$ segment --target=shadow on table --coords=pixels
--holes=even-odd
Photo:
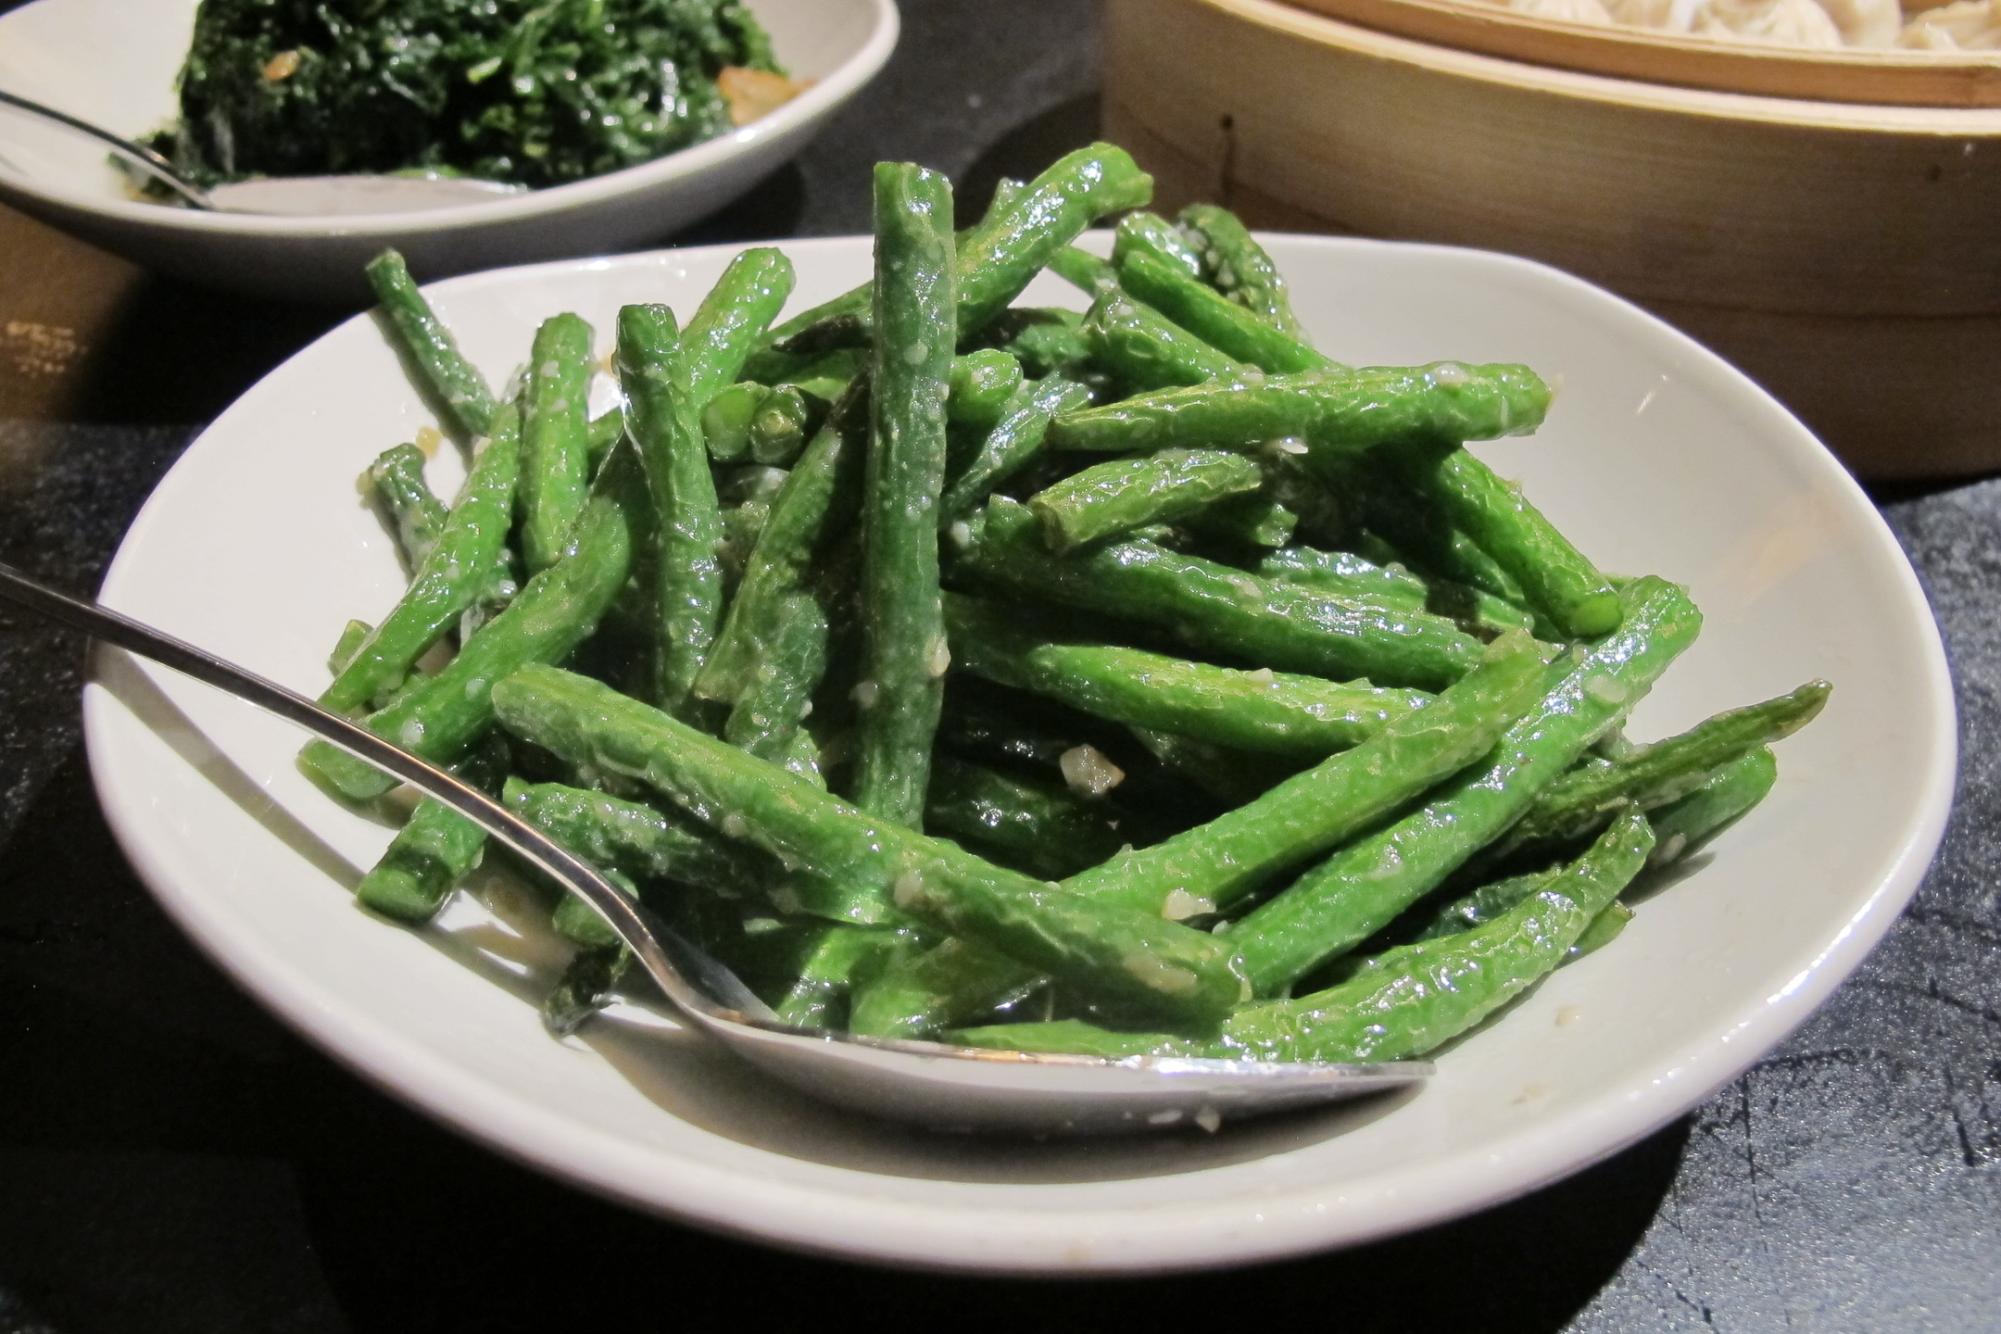
[[[208,290],[164,277],[143,274],[129,285],[97,331],[91,355],[81,364],[62,414],[65,419],[90,422],[207,423],[278,364],[352,313],[333,307],[282,302]]]
[[[1461,1221],[1351,1251],[1221,1273],[1064,1282],[993,1279],[882,1271],[767,1250],[656,1222],[549,1183],[441,1134],[405,1135],[368,1144],[369,1169],[358,1173],[354,1156],[329,1151],[301,1182],[324,1280],[356,1329],[601,1327],[639,1315],[651,1323],[709,1329],[728,1323],[796,1329],[845,1310],[882,1329],[958,1324],[977,1311],[975,1326],[1020,1329],[1104,1328],[1113,1320],[1163,1328],[1337,1328],[1345,1332],[1459,1327],[1495,1331],[1557,1329],[1591,1300],[1636,1246],[1673,1182],[1689,1131],[1683,1121],[1610,1162],[1526,1198]]]

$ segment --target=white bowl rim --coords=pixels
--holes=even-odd
[[[229,916],[177,882],[147,844],[109,752],[118,705],[97,680],[109,651],[98,648],[84,694],[84,734],[93,783],[115,838],[158,901],[203,953],[254,997],[339,1062],[400,1100],[516,1161],[642,1209],[724,1233],[807,1252],[901,1267],[966,1272],[1105,1274],[1216,1268],[1356,1245],[1440,1223],[1513,1199],[1597,1163],[1663,1127],[1739,1076],[1803,1022],[1862,962],[1916,891],[1942,838],[1956,782],[1958,735],[1955,697],[1943,643],[1934,621],[1921,646],[1925,676],[1910,683],[1915,723],[1928,726],[1930,743],[1914,821],[1887,854],[1882,875],[1852,918],[1836,923],[1811,963],[1778,992],[1759,1001],[1726,1034],[1706,1033],[1661,1054],[1645,1087],[1594,1100],[1591,1148],[1579,1154],[1574,1126],[1561,1119],[1512,1136],[1506,1160],[1489,1153],[1476,1186],[1468,1183],[1466,1154],[1399,1177],[1392,1188],[1343,1193],[1338,1209],[1327,1208],[1325,1182],[1257,1197],[1063,1213],[1059,1228],[1046,1210],[987,1203],[974,1229],[940,1218],[951,1211],[872,1197],[862,1188],[835,1200],[824,1190],[774,1177],[756,1178],[688,1159],[678,1160],[670,1190],[634,1172],[634,1146],[496,1090],[482,1079],[435,1062],[421,1043],[359,1022],[278,961],[249,946]],[[1835,502],[1848,507],[1917,607],[1930,605],[1906,555],[1861,486],[1802,424],[1744,374],[1672,326],[1593,284],[1533,260],[1461,247],[1287,234],[1284,242],[1339,251],[1427,252],[1522,272],[1618,307],[1710,365],[1782,421],[1789,448],[1815,460]],[[427,288],[440,293],[571,271],[741,249],[729,244],[522,265],[449,278]],[[107,570],[101,595],[114,607],[121,578],[156,514],[149,496]],[[786,241],[790,253],[851,250],[869,238],[849,236]],[[1061,1239],[1101,1233],[1119,1237],[1117,1250],[1072,1253]],[[269,373],[269,381],[368,314],[344,322]]]
[[[310,240],[340,237],[365,238],[497,226],[543,216],[554,216],[686,178],[729,160],[765,140],[799,131],[834,109],[871,80],[893,53],[901,29],[896,0],[859,0],[871,10],[874,19],[864,43],[851,58],[793,98],[748,125],[646,162],[572,183],[420,212],[285,216],[199,210],[49,187],[0,163],[0,179],[24,196],[77,211],[168,230],[194,234],[252,235]],[[36,0],[18,13],[64,0]]]

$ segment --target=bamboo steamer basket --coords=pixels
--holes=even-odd
[[[1961,475],[2001,466],[2001,104],[1978,56],[1948,78],[1920,68],[1912,80],[1804,73],[1797,58],[1779,80],[1796,95],[1783,97],[1606,75],[1424,41],[1269,0],[1104,0],[1104,130],[1156,175],[1163,205],[1216,199],[1262,227],[1431,241],[1518,253],[1576,273],[1623,294],[1714,347],[1782,399],[1860,475],[1883,478]],[[1855,94],[1923,100],[1925,83],[1968,105],[1931,106],[1831,100]],[[1727,82],[1729,74],[1691,75],[1653,65],[1664,78]],[[1534,45],[1516,32],[1502,42],[1517,53]],[[1358,0],[1309,0],[1319,8]]]

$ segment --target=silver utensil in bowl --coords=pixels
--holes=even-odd
[[[152,149],[54,107],[0,89],[0,105],[42,118],[102,142],[121,158],[163,185],[197,210],[292,216],[350,216],[421,211],[463,205],[520,192],[524,187],[475,178],[425,175],[372,174],[266,177],[205,188],[183,176],[165,156]]]
[[[1287,1108],[1332,1102],[1422,1081],[1434,1072],[1430,1063],[1284,1064],[1240,1060],[1145,1057],[1119,1059],[975,1049],[920,1041],[870,1038],[787,1026],[722,964],[662,924],[596,871],[487,794],[283,686],[95,603],[71,597],[0,563],[0,599],[174,669],[263,708],[379,766],[480,825],[563,888],[583,898],[604,917],[670,1002],[691,1025],[763,1071],[815,1096],[874,1116],[949,1129],[1061,1134],[1204,1125]]]

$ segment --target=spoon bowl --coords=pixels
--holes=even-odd
[[[175,669],[269,711],[381,767],[487,830],[566,891],[585,899],[608,923],[669,1001],[693,1026],[754,1066],[824,1100],[880,1117],[943,1129],[1048,1134],[1154,1129],[1191,1124],[1214,1130],[1222,1121],[1294,1107],[1329,1103],[1422,1080],[1434,1073],[1430,1063],[1325,1064],[1144,1057],[1119,1059],[977,1049],[898,1039],[876,1039],[785,1025],[724,965],[660,922],[592,867],[478,788],[283,686],[102,606],[60,592],[0,563],[0,600]]]

